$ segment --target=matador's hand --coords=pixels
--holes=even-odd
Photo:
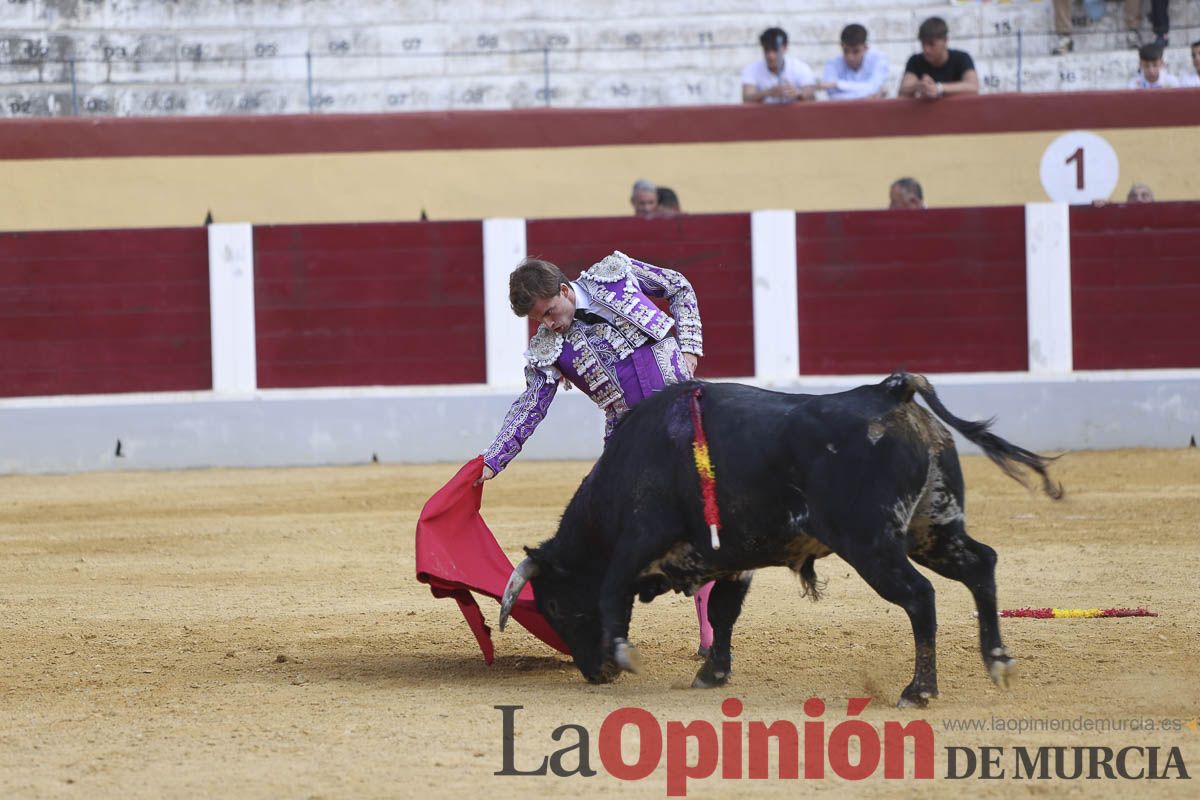
[[[486,465],[484,465],[481,477],[476,480],[473,485],[478,486],[482,485],[485,481],[495,478],[496,472]]]
[[[692,353],[683,353],[683,359],[689,370],[690,377],[695,377],[698,367],[698,363],[699,357]]]

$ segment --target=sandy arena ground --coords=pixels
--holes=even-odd
[[[691,600],[674,595],[635,609],[632,633],[648,669],[607,686],[588,686],[570,663],[515,626],[497,637],[497,663],[487,668],[453,601],[434,599],[414,578],[413,530],[422,503],[455,472],[455,465],[105,474],[0,478],[0,797],[486,797],[665,796],[665,768],[636,783],[605,775],[595,749],[603,717],[621,706],[641,706],[663,721],[722,720],[720,700],[733,695],[745,702],[744,720],[803,720],[801,702],[814,694],[828,702],[827,729],[844,719],[846,697],[872,697],[868,721],[928,719],[936,731],[936,779],[919,787],[934,795],[1195,795],[1197,781],[946,781],[945,746],[1152,745],[1180,747],[1190,774],[1200,779],[1200,730],[1086,732],[949,731],[947,721],[1033,718],[1190,721],[1200,715],[1200,673],[1197,667],[1197,556],[1200,549],[1200,449],[1071,453],[1056,466],[1069,498],[1057,504],[1026,491],[979,457],[966,458],[969,530],[999,551],[998,581],[1002,606],[1150,606],[1158,618],[1106,620],[1006,620],[1002,630],[1021,667],[1019,682],[1006,692],[991,686],[979,661],[969,592],[938,577],[940,696],[926,712],[898,711],[892,706],[911,674],[912,638],[905,614],[883,602],[835,556],[817,563],[828,597],[816,605],[799,599],[799,582],[785,569],[760,571],[736,632],[733,681],[723,692],[684,690],[695,670],[696,631]],[[485,491],[485,516],[510,556],[549,535],[588,464],[518,462]],[[592,778],[495,777],[501,765],[501,704],[518,704],[516,765],[526,769],[560,746],[549,737],[558,725],[575,722],[590,730]],[[689,784],[689,797],[791,797],[800,792],[910,796],[914,785],[872,778],[866,783],[724,780],[716,777]],[[485,615],[494,621],[498,605],[484,598]]]

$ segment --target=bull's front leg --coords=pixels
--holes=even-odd
[[[602,587],[599,605],[601,626],[601,645],[607,664],[615,665],[618,669],[636,673],[641,671],[642,661],[636,648],[627,641],[635,592],[632,577],[621,571],[607,575]]]
[[[713,628],[713,642],[705,661],[698,671],[692,683],[692,688],[717,688],[725,685],[730,678],[732,661],[731,642],[733,626],[740,614],[744,599],[752,581],[753,571],[748,571],[716,581],[708,600],[708,619]]]

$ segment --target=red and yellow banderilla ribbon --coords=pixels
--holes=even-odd
[[[1058,608],[1030,608],[1006,609],[1001,611],[1000,616],[1010,618],[1060,619],[1081,618],[1155,617],[1159,615],[1139,606],[1138,608],[1102,608],[1080,609]]]
[[[701,388],[695,388],[691,394],[691,414],[694,434],[693,447],[693,454],[700,481],[700,486],[703,499],[705,521],[709,528],[711,536],[711,545],[714,550],[720,549],[720,520],[716,497],[716,478],[710,456],[707,439],[703,426],[700,406]]]

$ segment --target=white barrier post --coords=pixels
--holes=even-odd
[[[766,381],[791,379],[799,374],[798,306],[797,288],[796,212],[792,210],[758,210],[751,213],[753,305],[755,378]]]
[[[525,318],[515,316],[510,309],[508,279],[512,270],[526,255],[526,221],[522,218],[496,218],[483,220],[483,247],[486,379],[489,386],[510,386],[524,384],[524,352],[529,343],[528,323]]]
[[[1028,368],[1030,373],[1039,374],[1072,372],[1073,368],[1069,206],[1064,203],[1033,203],[1025,205],[1026,279],[1028,341]]]
[[[207,227],[208,241],[212,363],[212,390],[217,393],[248,393],[257,390],[253,238],[251,225],[247,223],[211,224]]]

